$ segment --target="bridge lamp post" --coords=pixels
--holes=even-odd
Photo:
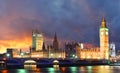
[[[72,57],[75,58],[75,55],[73,53]]]
[[[73,58],[77,58],[77,57],[74,53],[72,56]]]
[[[6,55],[7,58],[10,58],[10,54],[8,52]]]
[[[77,56],[74,57],[77,58]]]
[[[21,55],[21,59],[22,57],[23,59],[24,53],[19,54]]]

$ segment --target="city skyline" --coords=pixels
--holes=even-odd
[[[120,40],[120,35],[118,31],[120,31],[119,26],[120,26],[119,23],[120,13],[119,15],[120,9],[119,11],[120,4],[119,6],[120,1],[116,1],[92,0],[55,0],[51,1],[47,0],[35,0],[37,1],[29,0],[25,0],[27,1],[22,0],[18,1],[14,0],[11,1],[7,0],[3,0],[5,1],[0,1],[0,26],[1,24],[0,31],[0,50],[1,52],[5,52],[6,50],[6,48],[19,48],[17,49],[24,48],[28,48],[31,46],[32,36],[31,38],[32,32],[32,30],[37,29],[40,31],[38,32],[43,32],[45,37],[45,42],[52,42],[54,35],[55,31],[57,33],[59,41],[72,41],[90,43],[99,46],[99,29],[101,22],[101,20],[104,16],[107,21],[108,28],[110,29],[110,42],[114,42],[116,45],[118,50],[120,47]]]

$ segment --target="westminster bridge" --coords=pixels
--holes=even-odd
[[[24,68],[24,65],[36,65],[38,67],[53,67],[54,64],[58,64],[60,66],[81,66],[85,65],[83,66],[88,65],[108,65],[108,60],[85,60],[73,59],[69,59],[55,58],[0,58],[0,63],[1,63],[3,67],[4,64],[6,68],[14,68],[12,67],[17,68]],[[56,62],[57,61],[57,63],[53,63]]]

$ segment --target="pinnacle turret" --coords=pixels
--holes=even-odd
[[[107,28],[106,23],[106,21],[103,17],[101,24],[101,28]]]

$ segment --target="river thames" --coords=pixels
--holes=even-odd
[[[0,73],[119,73],[120,71],[120,66],[81,66],[79,67],[62,67],[52,68],[54,67],[46,68],[29,68],[31,67],[24,69],[12,69],[4,70],[0,70]]]

